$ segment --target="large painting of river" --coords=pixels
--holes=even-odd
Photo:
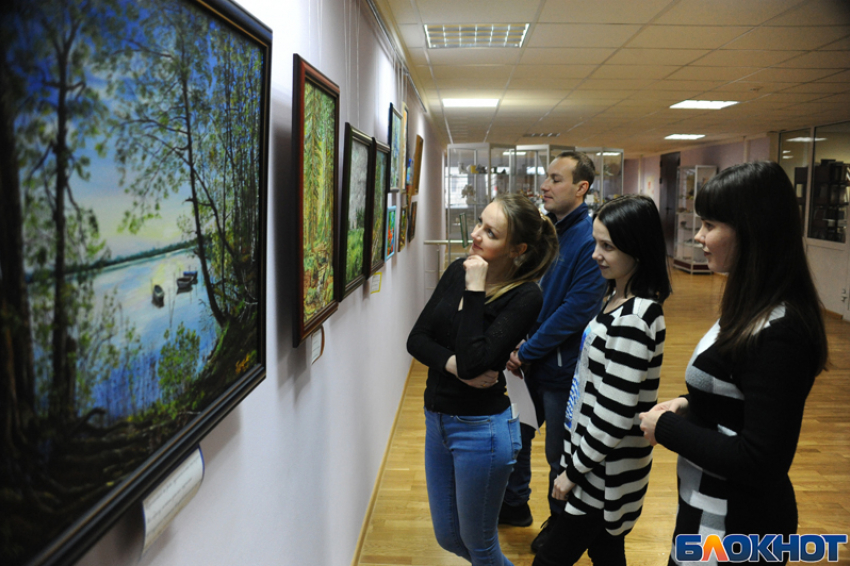
[[[13,0],[0,17],[0,302],[0,565],[72,561],[108,523],[153,485],[264,377],[264,230],[266,205],[270,30],[238,7],[221,0]]]

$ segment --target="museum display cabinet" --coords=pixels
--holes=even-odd
[[[673,266],[689,273],[710,273],[706,259],[701,245],[695,241],[695,237],[700,228],[701,223],[694,209],[694,201],[697,193],[717,172],[717,167],[709,165],[679,166],[677,176],[677,205],[675,242]]]

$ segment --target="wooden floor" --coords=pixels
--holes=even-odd
[[[370,513],[353,565],[397,565],[462,566],[467,562],[441,549],[434,539],[426,491],[423,453],[424,437],[423,396],[426,373],[424,366],[414,362]],[[818,377],[807,403],[801,438],[791,474],[797,495],[800,519],[799,532],[817,534],[850,534],[850,324],[833,317],[827,319],[832,368]],[[684,392],[684,370],[695,345],[717,318],[717,306],[725,278],[717,275],[691,275],[674,270],[674,293],[665,305],[667,335],[659,398],[665,400]],[[675,455],[659,445],[656,450],[649,488],[642,517],[625,541],[629,565],[666,565],[676,508]],[[532,458],[532,498],[530,502],[535,522],[530,528],[500,527],[500,540],[503,552],[517,566],[529,566],[533,559],[529,546],[548,514],[546,491],[547,466],[544,458],[541,433],[534,441]],[[850,566],[850,545],[841,545],[838,564]],[[578,564],[590,565],[586,554]]]

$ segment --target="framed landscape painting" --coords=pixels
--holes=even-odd
[[[388,259],[394,255],[397,241],[396,218],[396,214],[397,210],[396,206],[388,206],[387,209],[386,234],[386,259]]]
[[[408,207],[404,205],[400,206],[397,242],[397,251],[401,251],[405,248],[407,241],[408,219]]]
[[[413,175],[410,195],[413,196],[419,194],[419,188],[424,142],[423,138],[418,135],[416,137],[413,160]]]
[[[408,224],[408,236],[407,241],[410,242],[414,239],[415,235],[418,204],[418,201],[415,201],[410,204],[410,210]]]
[[[339,118],[339,87],[295,53],[294,57],[293,114],[293,161],[294,177],[293,188],[296,192],[293,207],[297,216],[294,220],[297,268],[293,270],[296,277],[293,329],[293,346],[297,347],[339,308],[335,288],[335,269],[338,265],[337,248],[337,196],[336,191]]]
[[[398,108],[391,103],[390,105],[389,124],[389,133],[388,137],[391,150],[389,174],[389,190],[399,190],[403,187],[405,170],[404,167],[404,132],[402,120],[402,115]]]
[[[271,30],[235,4],[222,0],[12,0],[0,15],[3,62],[0,71],[0,141],[0,207],[4,220],[0,225],[0,413],[3,417],[0,453],[0,565],[74,564],[114,522],[148,495],[265,376],[266,254]]]
[[[372,180],[370,184],[370,201],[369,208],[371,212],[370,223],[372,227],[370,243],[369,270],[368,276],[373,274],[384,264],[384,256],[385,236],[384,231],[388,191],[389,169],[391,151],[389,146],[376,141],[372,170]]]
[[[337,284],[337,300],[340,301],[364,283],[368,269],[368,247],[371,243],[371,233],[366,235],[370,215],[367,216],[368,190],[375,140],[346,122],[344,149],[343,180],[341,195],[340,235],[340,261],[338,270],[339,276]]]

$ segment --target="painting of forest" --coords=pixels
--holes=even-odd
[[[0,13],[0,208],[4,217],[0,227],[0,427],[0,564],[9,565],[75,561],[98,535],[157,482],[264,377],[264,261],[270,30],[238,7],[220,0],[202,4],[187,0],[15,0]]]
[[[404,171],[402,163],[404,149],[403,139],[402,116],[398,109],[390,103],[390,127],[389,136],[391,151],[389,186],[390,190],[400,190],[403,185],[403,177]]]
[[[371,250],[371,264],[370,273],[374,273],[384,263],[384,233],[385,211],[387,196],[388,166],[390,155],[389,147],[376,141],[376,157],[374,163],[374,184]]]
[[[344,280],[338,291],[340,301],[365,281],[367,241],[366,228],[367,192],[372,153],[373,139],[346,122],[343,185],[341,194],[342,214],[340,231],[342,238],[340,245],[341,271],[344,275]]]
[[[334,287],[337,262],[337,174],[336,165],[338,152],[339,88],[332,82],[298,55],[293,55],[294,76],[293,91],[293,142],[294,180],[293,189],[297,191],[295,212],[297,216],[295,223],[298,261],[295,312],[293,319],[293,344],[295,348],[338,308]]]

